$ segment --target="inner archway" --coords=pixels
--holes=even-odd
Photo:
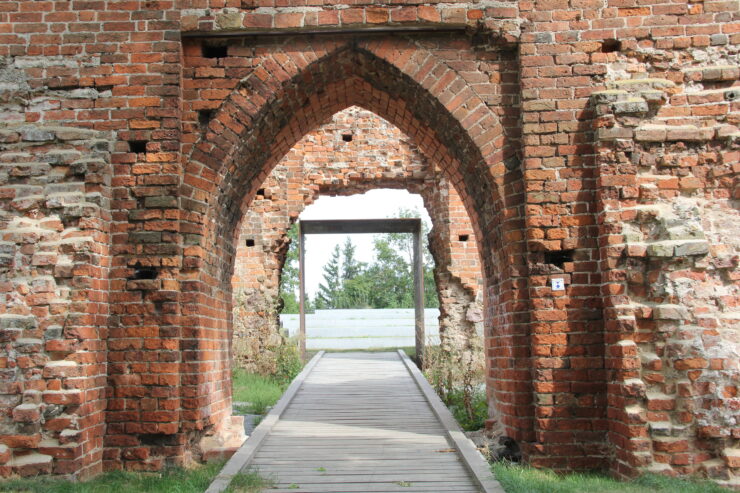
[[[482,336],[482,276],[474,232],[459,195],[440,171],[431,166],[407,136],[382,118],[358,107],[351,107],[336,114],[328,121],[301,139],[273,170],[262,185],[241,222],[233,282],[234,292],[234,364],[246,369],[258,371],[273,359],[272,349],[281,342],[277,318],[282,301],[278,293],[288,245],[288,229],[307,206],[320,205],[315,200],[326,197],[353,195],[382,188],[395,189],[395,194],[386,193],[406,203],[401,189],[418,195],[415,207],[429,212],[432,228],[429,238],[441,314],[442,342],[448,351],[471,353],[471,337]],[[366,218],[390,217],[399,212],[383,203],[385,214],[364,214]],[[354,219],[342,210],[325,218]],[[366,200],[367,206],[376,212],[379,205]],[[482,359],[482,349],[476,344],[476,359]]]

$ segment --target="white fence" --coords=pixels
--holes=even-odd
[[[356,309],[354,310],[317,310],[316,313],[306,315],[307,349],[358,349],[407,347],[415,345],[414,324],[414,309]],[[425,309],[426,344],[439,345],[438,319],[439,309]],[[294,336],[298,334],[299,323],[297,314],[280,314],[281,324],[289,336]]]

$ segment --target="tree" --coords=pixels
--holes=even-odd
[[[354,279],[362,272],[364,265],[356,260],[355,255],[356,248],[349,237],[347,237],[342,252],[343,257],[342,268],[342,280],[345,282]]]
[[[337,308],[339,296],[342,286],[342,281],[340,273],[340,265],[341,251],[339,245],[336,245],[329,263],[323,266],[324,280],[319,286],[319,291],[317,295],[317,301],[320,301],[322,307],[331,308]]]
[[[381,236],[386,238],[388,246],[397,252],[402,258],[406,267],[404,268],[400,263],[395,267],[403,270],[410,284],[408,289],[404,288],[404,294],[408,293],[409,296],[397,297],[397,307],[408,308],[413,307],[413,272],[414,242],[413,235],[405,233],[390,233]],[[424,243],[423,254],[424,300],[424,306],[428,308],[439,307],[439,302],[433,273],[434,263],[429,248],[428,236],[430,231],[429,225],[422,220],[422,229],[421,236]],[[420,217],[419,210],[401,208],[395,214],[395,218],[411,218]],[[379,259],[381,254],[377,247],[378,243],[376,241],[376,254]]]
[[[367,271],[371,292],[370,305],[374,308],[405,308],[413,306],[413,278],[410,266],[403,257],[391,244],[388,238],[384,235],[375,237],[374,244],[375,260]]]

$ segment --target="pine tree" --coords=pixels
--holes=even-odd
[[[356,260],[355,255],[356,248],[349,237],[347,237],[344,246],[343,251],[342,280],[345,282],[355,278],[362,272],[363,265]]]
[[[324,276],[324,280],[319,286],[319,291],[317,295],[317,304],[321,302],[321,306],[328,308],[336,308],[342,285],[342,281],[340,273],[340,267],[341,251],[339,245],[336,245],[330,260],[323,268]]]

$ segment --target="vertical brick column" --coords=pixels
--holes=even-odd
[[[108,125],[119,133],[114,158],[113,244],[114,262],[111,274],[112,309],[108,351],[110,395],[107,416],[106,467],[154,470],[183,460],[186,441],[183,425],[184,375],[197,371],[182,355],[193,350],[193,334],[184,329],[188,294],[177,281],[182,263],[181,221],[190,213],[179,201],[180,171],[180,71],[179,12],[172,1],[147,2],[110,2],[101,6],[95,46],[109,70],[95,84],[110,86],[111,98],[106,100]]]
[[[574,11],[568,2],[536,2],[523,9],[529,22],[525,24],[520,46],[523,147],[522,165],[526,187],[526,213],[531,321],[530,336],[535,414],[535,444],[527,450],[531,464],[557,468],[587,469],[604,467],[606,462],[606,392],[601,304],[599,288],[597,229],[595,222],[595,163],[590,138],[592,114],[587,102],[597,76],[606,72],[596,53],[600,43],[583,41],[572,32],[589,24],[595,5],[579,2]],[[552,279],[564,280],[565,290],[552,290]]]

